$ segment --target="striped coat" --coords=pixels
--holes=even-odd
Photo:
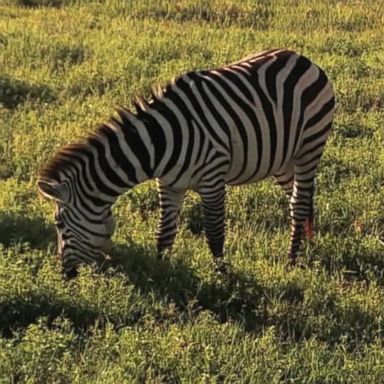
[[[224,67],[186,73],[155,93],[150,101],[136,99],[136,113],[121,109],[83,142],[61,149],[40,172],[38,187],[43,194],[57,202],[58,248],[66,271],[73,270],[78,263],[103,259],[113,228],[113,220],[110,207],[119,195],[143,181],[154,178],[158,180],[161,214],[157,237],[159,255],[172,246],[177,230],[177,219],[186,189],[198,191],[202,199],[205,231],[209,246],[216,260],[222,260],[224,236],[225,186],[252,183],[273,176],[285,191],[289,200],[292,227],[288,254],[291,262],[295,262],[304,231],[310,236],[313,216],[313,198],[316,170],[331,127],[335,102],[331,84],[322,70],[306,58],[288,50],[276,49],[256,54]]]

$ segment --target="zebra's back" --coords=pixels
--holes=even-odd
[[[306,136],[306,131],[317,125],[316,130],[321,130],[321,127],[330,126],[334,105],[334,97],[331,84],[322,70],[306,58],[288,50],[272,50],[249,56],[235,63],[216,69],[189,73],[179,79],[189,84],[191,91],[191,100],[194,96],[200,104],[204,104],[204,121],[200,125],[199,129],[203,129],[217,152],[228,157],[228,168],[225,178],[227,184],[233,185],[254,182],[275,174],[287,167],[298,153]]]

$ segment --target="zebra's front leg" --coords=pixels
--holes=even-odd
[[[199,190],[202,200],[205,233],[208,245],[214,258],[218,270],[222,272],[227,272],[227,267],[223,260],[223,256],[225,233],[225,185],[223,181],[218,184],[210,185],[200,187]]]
[[[166,251],[171,249],[173,245],[177,231],[180,208],[184,199],[186,190],[175,190],[158,182],[158,188],[160,200],[160,218],[157,231],[157,253],[159,258],[163,258]]]

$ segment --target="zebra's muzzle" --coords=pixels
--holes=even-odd
[[[78,276],[78,272],[77,268],[73,267],[75,268],[73,268],[69,270],[63,270],[64,279],[68,281],[69,280],[71,280],[77,277]]]

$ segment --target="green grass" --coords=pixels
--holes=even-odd
[[[0,383],[322,383],[384,383],[383,323],[384,319],[384,250],[377,239],[384,226],[382,210],[384,203],[384,43],[384,9],[378,1],[193,0],[128,0],[0,0]],[[334,128],[321,163],[318,180],[316,241],[305,245],[301,254],[303,267],[289,272],[284,268],[288,237],[286,196],[270,181],[228,189],[226,256],[233,266],[233,274],[223,277],[217,275],[203,235],[198,196],[190,192],[184,205],[180,231],[173,252],[168,261],[158,261],[155,252],[155,228],[158,217],[157,194],[151,181],[120,197],[114,209],[117,220],[113,256],[120,265],[98,274],[84,267],[78,279],[65,283],[54,255],[53,205],[37,195],[36,172],[53,154],[56,148],[86,134],[110,114],[116,104],[130,105],[133,95],[149,96],[151,84],[162,83],[187,70],[221,65],[269,47],[287,47],[304,54],[324,68],[335,85],[338,104]]]

